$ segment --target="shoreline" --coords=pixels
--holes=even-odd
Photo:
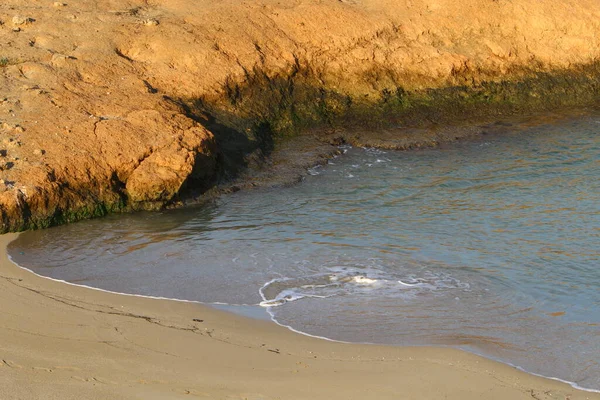
[[[110,292],[41,277],[10,262],[5,246],[18,234],[0,236],[0,286],[4,304],[13,304],[14,308],[0,316],[0,336],[3,346],[0,382],[4,383],[0,393],[5,398],[106,398],[165,398],[167,391],[174,398],[194,393],[214,398],[362,398],[367,395],[378,398],[396,398],[400,394],[431,399],[446,395],[451,399],[492,398],[547,398],[600,399],[600,393],[576,388],[570,384],[555,378],[546,378],[523,372],[515,367],[454,348],[385,346],[328,341],[293,332],[269,321],[260,321],[192,302]],[[345,385],[331,389],[331,383],[337,380]],[[210,361],[208,366],[201,362],[207,355]],[[234,397],[240,390],[247,394]]]
[[[0,233],[40,228],[116,213],[197,205],[226,193],[258,187],[281,187],[299,182],[307,167],[334,157],[339,144],[399,149],[432,147],[504,131],[503,118],[576,106],[598,107],[600,75],[600,3],[591,0],[490,2],[345,0],[328,2],[307,0],[285,3],[263,0],[256,3],[122,0],[42,3],[8,0],[0,6],[0,39],[5,45],[0,56]],[[462,399],[600,399],[600,393],[578,391],[563,381],[542,378],[456,348],[406,347],[341,343],[316,339],[272,323],[235,315],[193,302],[114,293],[44,278],[19,267],[9,261],[5,246],[17,235],[5,234],[0,240],[0,399],[176,399],[193,397],[227,399],[436,398]],[[467,120],[489,119],[490,127]],[[358,127],[376,127],[380,135]]]
[[[359,148],[374,148],[386,151],[408,152],[447,147],[460,143],[482,140],[486,137],[500,135],[550,123],[554,124],[566,120],[600,115],[600,104],[591,106],[541,111],[524,114],[499,116],[492,118],[465,121],[461,124],[441,124],[419,127],[404,126],[393,128],[361,128],[332,130],[318,129],[300,133],[296,136],[282,139],[266,157],[258,164],[248,167],[233,179],[221,182],[208,191],[200,194],[183,193],[179,201],[166,207],[165,209],[182,209],[199,206],[218,200],[222,196],[244,190],[268,189],[292,186],[302,181],[308,174],[308,170],[323,165],[341,155],[340,146],[349,146]]]

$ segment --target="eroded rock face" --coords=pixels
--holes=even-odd
[[[209,179],[215,167],[215,146],[210,133],[201,127],[192,127],[184,132],[181,136],[167,146],[155,151],[140,162],[127,179],[125,187],[130,201],[138,207],[147,208],[158,208],[175,197],[189,178],[200,181]]]
[[[320,89],[334,90],[351,100],[377,98],[400,87],[408,90],[479,84],[482,80],[505,80],[527,70],[545,71],[588,63],[600,57],[600,3],[595,0],[496,1],[466,0],[370,0],[342,1],[300,0],[288,1],[264,0],[248,2],[232,1],[162,0],[150,2],[139,0],[80,0],[61,4],[38,0],[3,0],[0,5],[0,214],[2,231],[40,227],[120,210],[158,208],[175,200],[183,188],[202,188],[209,185],[217,167],[218,142],[201,120],[179,105],[179,99],[220,98],[235,108],[238,85],[244,85],[253,74],[261,74],[267,83],[272,77],[293,75],[300,67],[312,75]]]

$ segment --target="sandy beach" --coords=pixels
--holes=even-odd
[[[451,348],[409,347],[394,347],[337,343],[303,336],[269,322],[249,319],[197,304],[113,294],[66,284],[39,277],[13,264],[7,257],[6,246],[17,235],[9,234],[0,237],[0,361],[0,399],[18,399],[173,399],[196,398],[221,399],[484,399],[600,399],[600,394],[580,391],[560,382],[531,375],[506,365]]]
[[[332,155],[341,143],[406,149],[429,147],[490,131],[489,126],[439,134],[429,126],[479,118],[490,121],[531,112],[597,105],[600,74],[600,3],[596,0],[491,1],[469,0],[409,1],[373,0],[221,1],[195,0],[75,0],[64,3],[35,0],[3,0],[0,7],[0,232],[42,228],[118,212],[172,208],[213,189],[221,182],[240,177],[249,188],[262,184],[253,168],[281,178],[284,161],[302,169]],[[344,344],[304,336],[267,321],[246,318],[199,304],[114,294],[45,279],[16,266],[7,257],[6,246],[17,234],[0,235],[0,399],[267,399],[600,399],[600,394],[577,390],[565,383],[535,376],[457,349]],[[392,113],[388,126],[406,129],[385,131],[382,138],[372,138],[362,124]],[[307,135],[295,143],[278,139],[299,132]]]

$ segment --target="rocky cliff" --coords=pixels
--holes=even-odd
[[[0,6],[0,197],[1,231],[42,227],[117,211],[160,208],[177,200],[183,191],[204,192],[236,166],[248,164],[281,138],[319,127],[346,129],[356,126],[418,125],[425,123],[450,123],[459,118],[476,118],[597,103],[600,84],[600,3],[596,0],[301,0],[214,1],[204,0],[76,0],[61,2],[34,0],[4,0]]]

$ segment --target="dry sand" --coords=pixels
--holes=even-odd
[[[600,399],[600,394],[578,391],[563,383],[523,373],[511,367],[455,349],[420,347],[394,347],[337,343],[303,336],[269,322],[248,319],[197,304],[119,295],[74,286],[42,278],[19,268],[7,259],[6,245],[17,236],[9,233],[0,238],[0,399],[179,399],[196,398],[219,399],[386,399]]]

